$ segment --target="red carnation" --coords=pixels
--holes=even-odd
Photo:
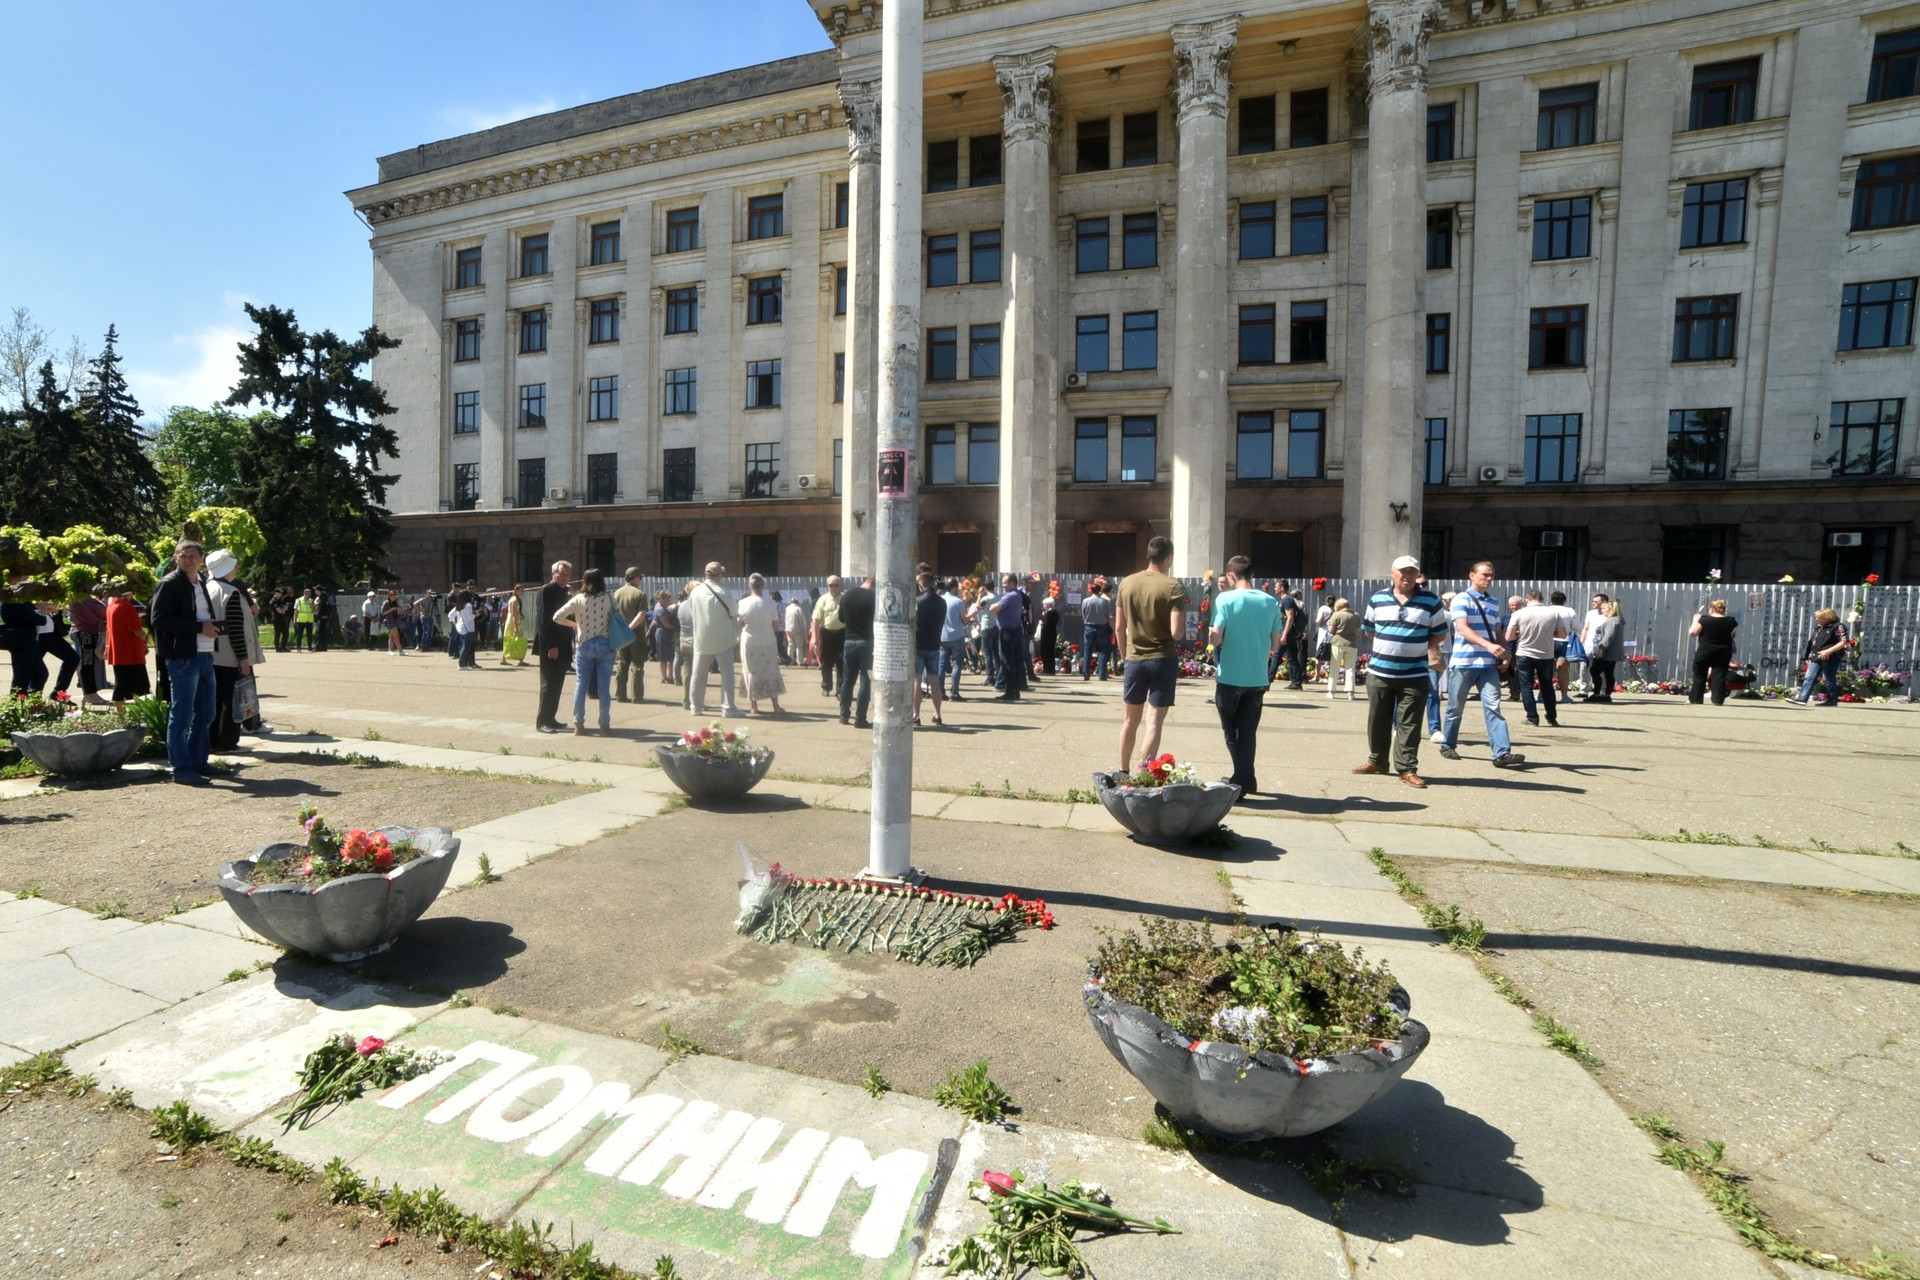
[[[1016,1188],[1015,1180],[1008,1174],[989,1170],[983,1172],[982,1181],[991,1188],[998,1195],[1010,1195]]]
[[[1880,580],[1877,574],[1871,573],[1866,575],[1865,582],[1869,585],[1877,585]],[[61,696],[65,696],[63,693]]]
[[[381,1038],[369,1035],[361,1040],[356,1047],[356,1052],[361,1056],[370,1056],[383,1048],[386,1042]]]

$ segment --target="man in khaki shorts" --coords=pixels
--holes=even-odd
[[[1164,721],[1173,703],[1178,674],[1177,640],[1184,632],[1184,609],[1188,601],[1182,584],[1167,572],[1174,546],[1167,537],[1156,536],[1148,542],[1148,564],[1145,571],[1128,576],[1121,585],[1115,607],[1115,643],[1123,658],[1123,722],[1120,744],[1120,770],[1127,773],[1135,768],[1133,748],[1145,708],[1147,729],[1141,757],[1151,759],[1157,755]]]

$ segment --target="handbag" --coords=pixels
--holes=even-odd
[[[609,629],[609,637],[612,648],[617,651],[633,643],[636,635],[627,621],[622,615],[619,609],[616,607],[611,610]]]
[[[1588,660],[1588,655],[1582,639],[1577,633],[1568,638],[1566,657],[1571,662],[1584,662]]]
[[[232,692],[231,718],[235,723],[244,724],[258,717],[258,696],[256,679],[250,675],[242,675],[236,681]]]

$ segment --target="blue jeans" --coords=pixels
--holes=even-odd
[[[459,644],[458,657],[460,667],[471,668],[478,667],[475,658],[475,647],[476,635],[472,631],[458,635]]]
[[[1808,662],[1805,680],[1798,697],[1801,702],[1809,702],[1818,680],[1825,679],[1829,707],[1838,707],[1840,691],[1838,674],[1842,658],[1837,655],[1830,659],[1815,659]]]
[[[854,719],[861,724],[868,722],[871,694],[872,643],[868,638],[846,634],[843,650],[843,664],[838,692],[839,718],[845,722],[851,712],[856,712]]]
[[[574,656],[575,691],[573,705],[573,723],[577,726],[584,724],[587,698],[590,690],[599,703],[599,728],[610,729],[610,686],[613,664],[613,654],[609,639],[604,636],[594,636],[584,641],[576,648]]]
[[[1096,625],[1087,627],[1083,648],[1081,671],[1084,680],[1094,672],[1096,662],[1099,676],[1102,680],[1108,679],[1108,667],[1113,637],[1113,627]]]
[[[1449,695],[1444,718],[1444,743],[1450,748],[1457,748],[1466,697],[1477,689],[1482,706],[1489,744],[1496,760],[1510,753],[1510,737],[1501,707],[1503,676],[1496,666],[1454,668],[1449,671]]]
[[[1257,790],[1255,759],[1258,729],[1262,716],[1265,685],[1245,686],[1216,683],[1215,703],[1232,767],[1229,781],[1241,787],[1244,794],[1251,795]]]
[[[942,641],[941,649],[945,666],[942,674],[950,678],[949,697],[958,697],[960,690],[960,678],[965,658],[965,639]]]
[[[168,718],[167,745],[170,768],[175,775],[206,774],[210,751],[210,735],[216,708],[216,689],[212,653],[205,653],[190,659],[167,659],[171,699]]]
[[[1529,723],[1537,720],[1534,686],[1538,681],[1540,705],[1549,724],[1557,724],[1557,711],[1555,681],[1555,658],[1518,657],[1517,661],[1524,709]]]
[[[1426,710],[1429,734],[1440,732],[1442,727],[1440,689],[1441,673],[1430,668],[1428,672],[1428,690],[1426,698]]]
[[[1028,654],[1026,633],[1020,628],[996,628],[1001,678],[997,685],[1005,694],[1017,697],[1020,692],[1031,687],[1031,665]]]

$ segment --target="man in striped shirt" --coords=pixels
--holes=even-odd
[[[1449,664],[1449,689],[1443,729],[1445,740],[1439,751],[1443,758],[1458,760],[1457,744],[1467,696],[1478,691],[1495,768],[1512,768],[1524,763],[1524,756],[1512,751],[1508,729],[1501,707],[1502,666],[1511,666],[1510,653],[1502,644],[1501,605],[1488,591],[1494,580],[1494,568],[1489,561],[1476,562],[1469,576],[1470,588],[1455,595],[1450,612],[1455,637]]]
[[[1409,787],[1424,788],[1427,784],[1416,771],[1421,719],[1430,686],[1428,671],[1441,665],[1441,642],[1450,629],[1446,611],[1438,597],[1420,583],[1421,570],[1416,558],[1405,554],[1392,562],[1392,586],[1371,596],[1362,621],[1362,631],[1372,642],[1366,681],[1369,702],[1367,724],[1369,754],[1367,762],[1352,768],[1356,774],[1386,774],[1390,768]]]

